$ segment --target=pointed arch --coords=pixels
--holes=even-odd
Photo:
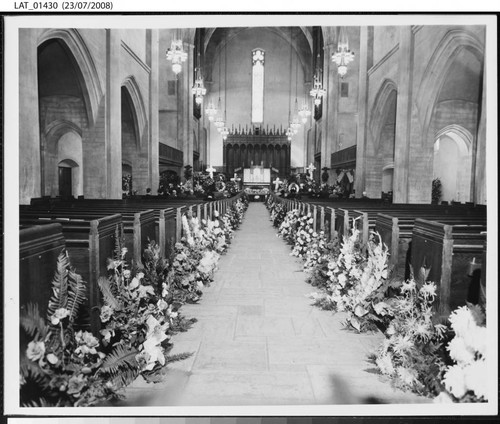
[[[376,152],[380,142],[380,138],[383,126],[390,112],[389,104],[393,99],[392,95],[397,95],[397,86],[395,82],[386,78],[381,84],[374,101],[371,114],[369,127],[372,141]]]
[[[141,146],[144,138],[145,138],[148,126],[147,114],[145,106],[141,92],[136,80],[134,76],[129,76],[123,81],[122,85],[127,91],[129,95],[132,102],[133,110],[133,118],[135,122],[136,128],[138,132],[138,138],[139,146]]]
[[[85,99],[85,105],[90,126],[94,124],[97,118],[99,105],[104,94],[99,74],[93,58],[83,38],[77,29],[57,29],[48,29],[41,34],[38,40],[38,46],[52,39],[58,39],[64,42],[76,63],[75,69],[80,80],[83,94]]]
[[[476,56],[481,63],[483,62],[484,52],[484,45],[476,36],[471,33],[461,29],[455,29],[447,32],[438,45],[428,63],[423,75],[416,97],[416,106],[420,124],[422,129],[422,138],[421,142],[424,143],[429,139],[428,135],[431,122],[437,99],[438,99],[443,85],[448,75],[449,70],[456,58],[464,49],[469,51]]]

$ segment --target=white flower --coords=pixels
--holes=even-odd
[[[152,286],[148,285],[146,286],[141,284],[138,289],[139,297],[140,298],[146,297],[147,294],[154,296],[154,290]]]
[[[464,368],[464,377],[466,386],[468,389],[473,391],[478,398],[483,398],[488,401],[487,382],[489,378],[488,371],[485,360],[478,360]]]
[[[443,382],[447,390],[451,393],[458,399],[462,398],[466,394],[467,390],[464,373],[462,368],[458,365],[454,365],[449,367],[444,377]]]
[[[486,354],[488,342],[488,336],[486,327],[479,326],[472,331],[470,331],[464,336],[464,340],[467,345],[473,350],[481,355],[481,356],[486,357]]]
[[[35,361],[40,359],[44,356],[45,352],[45,345],[43,341],[38,342],[36,341],[31,341],[28,345],[26,353],[27,357],[32,361]]]
[[[389,355],[383,354],[385,355],[381,355],[376,358],[376,364],[382,373],[382,374],[389,375],[393,375],[395,371],[395,370],[393,366],[392,361]]]
[[[471,330],[475,331],[477,326],[473,317],[470,311],[466,306],[462,306],[453,311],[449,316],[449,320],[452,328],[458,336],[464,336]]]
[[[70,313],[68,309],[64,308],[58,308],[54,313],[51,318],[51,323],[54,325],[58,325],[60,321],[61,321],[68,316],[69,316]]]
[[[474,361],[474,351],[467,346],[463,338],[455,336],[448,344],[447,349],[450,353],[450,357],[454,360],[459,364],[468,364]]]
[[[55,364],[59,361],[58,357],[55,354],[51,353],[49,354],[48,354],[46,358],[48,362],[54,365]]]
[[[157,308],[158,306],[159,311],[163,311],[164,310],[168,307],[168,303],[162,299],[159,299],[157,303]]]
[[[129,270],[125,270],[124,269],[123,274],[126,279],[129,279],[131,275],[131,271]]]
[[[113,308],[107,305],[104,305],[101,309],[100,318],[102,323],[106,323],[111,317],[114,311]]]
[[[100,332],[103,336],[103,340],[107,343],[110,341],[111,337],[113,337],[115,334],[114,330],[110,330],[106,328],[107,329],[100,330]]]
[[[436,285],[432,282],[425,282],[420,289],[420,293],[429,297],[435,297],[436,295]]]
[[[400,378],[406,385],[411,386],[417,379],[416,371],[414,369],[403,367],[398,367],[397,369],[397,373]]]

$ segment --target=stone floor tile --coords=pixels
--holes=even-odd
[[[222,342],[215,340],[207,342],[202,342],[195,362],[193,366],[193,371],[202,370],[221,370],[256,371],[265,371],[267,368],[267,359],[266,344],[262,342],[251,343],[247,342]]]
[[[262,316],[258,317],[252,316],[239,316],[237,320],[235,334],[236,337],[243,336],[259,336],[259,335],[271,337],[273,336],[292,337],[295,335],[291,317],[274,317]]]
[[[182,402],[195,405],[217,404],[218,400],[222,405],[233,404],[269,404],[274,403],[281,399],[287,399],[290,403],[301,404],[307,404],[314,403],[314,396],[307,372],[252,372],[230,371],[225,373],[211,372],[205,372],[191,375]]]

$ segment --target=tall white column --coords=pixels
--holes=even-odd
[[[407,203],[409,198],[409,189],[408,185],[409,177],[410,138],[411,118],[411,109],[413,74],[413,37],[412,26],[400,26],[399,61],[399,68],[398,73],[399,75],[396,120],[395,143],[393,198],[395,203]]]
[[[41,185],[42,177],[40,141],[38,85],[37,52],[37,29],[20,29],[19,34],[19,153],[19,191],[21,204],[29,204],[32,197],[42,196],[42,189]]]
[[[368,70],[369,28],[365,26],[360,28],[360,43],[359,66],[358,110],[356,150],[356,171],[354,185],[355,192],[357,198],[361,197],[366,185],[365,177],[366,137],[367,106],[368,84]]]
[[[325,46],[324,53],[324,77],[325,89],[327,90],[326,99],[323,99],[323,109],[321,151],[321,168],[326,167],[331,168],[331,156],[334,146],[337,146],[338,130],[337,124],[338,118],[339,77],[337,72],[336,65],[332,63],[331,56],[336,47],[335,43],[331,43]]]
[[[149,81],[149,115],[150,129],[149,133],[150,137],[149,142],[149,185],[152,189],[153,194],[156,194],[156,190],[159,185],[159,79],[159,37],[157,29],[151,29],[148,36],[149,42],[150,60],[148,64],[151,70]]]
[[[120,68],[120,57],[121,43],[120,34],[118,29],[106,29],[106,35],[107,39],[106,66],[106,137],[105,141],[106,149],[106,164],[107,198],[113,198],[118,199],[122,197],[122,160],[121,119],[121,91]]]

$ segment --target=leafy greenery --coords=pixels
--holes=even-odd
[[[89,333],[80,329],[77,324],[79,309],[85,301],[85,282],[71,267],[67,253],[64,248],[58,257],[56,270],[52,283],[53,293],[48,305],[47,319],[40,317],[38,305],[29,304],[21,311],[20,324],[28,338],[31,339],[21,357],[21,388],[20,392],[21,406],[70,406],[91,405],[103,400],[117,396],[115,387],[99,377],[100,369],[104,355],[100,350],[99,341]]]

